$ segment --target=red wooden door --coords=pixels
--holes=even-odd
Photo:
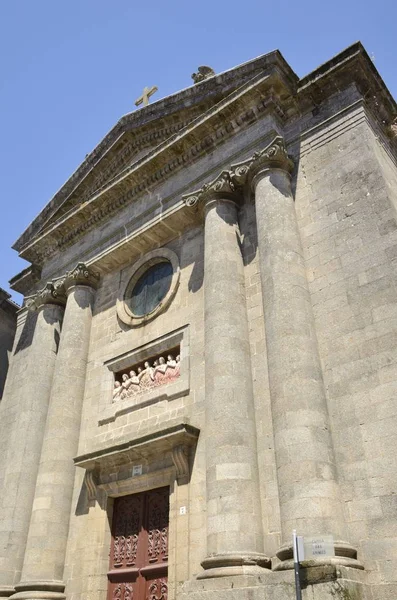
[[[108,600],[167,600],[168,525],[169,521],[169,488],[161,488],[155,490],[122,497],[115,499],[112,526],[112,537],[110,557],[110,566],[108,574]]]

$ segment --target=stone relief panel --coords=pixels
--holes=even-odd
[[[135,365],[125,372],[117,374],[115,380],[113,394],[113,403],[128,398],[133,398],[138,395],[151,389],[174,382],[180,375],[180,360],[179,347],[165,356],[160,356],[150,360],[146,360],[143,364]]]
[[[104,363],[109,375],[104,374],[108,382],[106,386],[106,405],[104,401],[98,415],[98,424],[102,425],[113,421],[119,416],[163,400],[167,401],[190,394],[190,356],[189,325],[185,325],[156,339],[150,339],[143,345],[117,356],[110,357]]]

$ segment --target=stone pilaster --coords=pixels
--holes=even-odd
[[[336,557],[327,561],[350,566],[358,566],[355,549],[344,541],[346,531],[337,479],[327,406],[311,302],[306,277],[304,261],[291,187],[290,176],[293,165],[287,154],[282,138],[278,137],[263,151],[256,153],[252,159],[232,168],[236,180],[248,175],[255,197],[256,212],[270,389],[281,516],[282,546],[278,554],[281,569],[292,567],[292,530],[296,528],[300,535],[333,534],[336,541]]]
[[[263,553],[263,539],[260,506],[255,425],[243,264],[239,243],[238,211],[234,189],[228,172],[222,172],[214,182],[185,198],[187,206],[201,205],[205,213],[205,246],[204,269],[205,314],[206,468],[207,506],[207,558],[201,563],[206,571],[198,577],[202,578],[263,572],[263,567],[270,566],[270,561]]]
[[[62,290],[56,290],[53,284],[48,283],[37,295],[26,299],[26,306],[36,312],[36,321],[31,345],[26,364],[26,369],[19,381],[13,381],[6,391],[16,399],[3,397],[4,405],[8,407],[10,401],[18,405],[18,414],[11,432],[7,452],[4,458],[6,463],[3,487],[0,493],[0,598],[9,596],[15,591],[14,587],[20,578],[32,507],[50,395],[64,309],[66,298]]]
[[[64,287],[67,295],[67,300],[62,333],[55,369],[33,506],[22,572],[21,582],[16,586],[18,592],[13,598],[26,598],[54,599],[65,598],[64,592],[63,573],[75,471],[73,459],[77,452],[80,426],[81,412],[85,383],[86,366],[91,326],[93,299],[99,277],[84,265],[80,263],[73,271],[69,272],[59,285]]]

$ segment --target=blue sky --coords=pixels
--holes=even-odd
[[[335,0],[331,2],[278,0],[268,1],[203,0],[194,3],[187,0],[139,0],[0,0],[0,154],[1,197],[0,216],[0,286],[8,290],[8,280],[28,265],[10,248],[12,244],[91,150],[122,115],[135,109],[134,102],[145,86],[158,85],[156,100],[191,85],[191,75],[200,64],[207,64],[219,72],[278,48],[299,76],[303,76],[355,41],[362,41],[393,95],[397,98],[396,40],[397,4],[394,0]],[[14,299],[20,303],[20,295],[13,294]]]

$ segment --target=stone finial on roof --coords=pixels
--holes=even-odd
[[[207,66],[199,66],[198,68],[198,72],[192,74],[192,78],[195,84],[196,84],[215,75],[215,72],[211,67]]]

